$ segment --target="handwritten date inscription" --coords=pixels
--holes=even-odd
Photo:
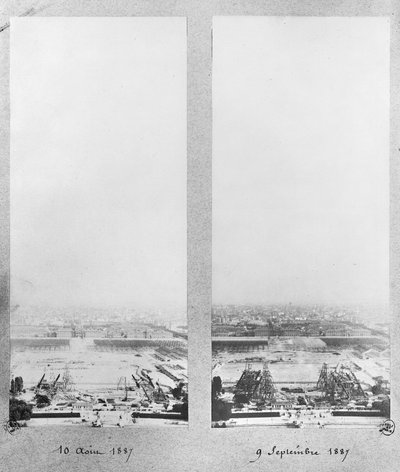
[[[319,456],[323,454],[320,451],[312,449],[308,447],[302,449],[298,444],[296,448],[290,449],[289,448],[283,449],[277,448],[279,447],[275,445],[265,453],[269,456],[278,456],[281,460],[286,456],[294,456],[292,455],[301,456]],[[351,449],[337,448],[331,448],[323,452],[332,456],[337,456],[342,457],[342,463],[346,458]],[[257,449],[256,454],[257,457],[253,460],[248,461],[250,462],[254,462],[258,461],[261,457],[263,453],[263,449]]]
[[[126,462],[128,462],[132,454],[133,448],[121,447],[114,447],[107,451],[102,451],[91,446],[85,447],[70,448],[67,446],[60,445],[58,448],[52,451],[61,454],[66,455],[73,454],[85,456],[94,455],[107,455],[126,457]]]

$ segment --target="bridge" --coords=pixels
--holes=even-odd
[[[234,351],[253,351],[264,350],[269,346],[269,341],[267,337],[219,337],[215,338],[212,338],[212,349],[224,349],[228,348]]]
[[[172,337],[181,338],[187,340],[188,338],[188,334],[183,332],[178,331],[171,329],[164,328],[165,331],[169,332],[174,336]]]
[[[161,347],[182,348],[186,348],[187,344],[184,339],[180,338],[108,338],[102,339],[94,339],[93,341],[97,349],[104,350],[113,350],[134,349],[142,347]]]
[[[40,337],[34,338],[11,338],[11,348],[19,351],[30,350],[44,351],[63,350],[69,350],[70,348],[69,339],[61,338],[46,337],[38,338]]]
[[[364,344],[368,345],[373,344],[385,344],[389,342],[381,336],[373,335],[368,336],[324,336],[318,337],[329,346],[334,345],[343,345],[360,344]]]
[[[167,338],[87,338],[83,339],[79,338],[36,337],[34,338],[11,338],[11,348],[19,351],[26,350],[48,351],[67,350],[74,349],[75,344],[80,341],[78,350],[85,350],[90,345],[99,350],[109,351],[118,350],[126,350],[144,347],[161,347],[178,348],[187,349],[187,343],[185,339],[173,337]]]

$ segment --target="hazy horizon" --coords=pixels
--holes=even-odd
[[[388,18],[270,17],[215,17],[213,25],[213,304],[263,304],[283,300],[287,303],[387,304],[389,300],[389,61],[390,43]]]
[[[12,18],[11,23],[11,185],[10,195],[11,217],[11,305],[82,306],[186,306],[186,18]]]
[[[161,313],[166,313],[172,311],[184,311],[186,314],[186,305],[177,306],[177,305],[164,303],[162,306],[158,305],[117,305],[83,305],[85,304],[77,305],[57,305],[51,304],[47,305],[43,304],[17,304],[11,305],[11,309],[20,310],[18,309],[47,310],[73,310],[77,311],[81,310],[105,311],[109,311],[114,309],[124,311],[134,311],[134,312],[143,310],[156,311]]]

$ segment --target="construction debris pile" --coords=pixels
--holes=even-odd
[[[96,414],[93,426],[103,426],[98,413],[105,414],[115,412],[122,416],[130,415],[134,424],[140,416],[168,419],[169,418],[187,420],[187,413],[188,397],[187,382],[181,380],[173,387],[162,384],[149,375],[150,371],[138,368],[130,377],[119,377],[116,390],[108,388],[101,393],[100,388],[97,393],[83,393],[77,389],[73,382],[67,364],[63,374],[52,375],[47,379],[44,373],[37,384],[22,393],[13,393],[23,400],[32,408],[32,413],[36,415],[45,415],[55,417],[65,415],[81,416],[82,420],[87,422],[86,416]]]
[[[245,369],[236,385],[234,392],[234,403],[249,403],[250,401],[254,401],[260,404],[265,404],[272,401],[274,396],[274,390],[272,378],[267,363],[265,361],[262,370],[253,370],[251,364],[247,363]]]
[[[128,391],[135,391],[135,387],[136,387],[138,391],[142,391],[143,393],[142,399],[146,400],[150,403],[154,402],[156,403],[165,402],[168,398],[168,394],[163,390],[158,382],[154,382],[148,374],[142,369],[142,373],[136,373],[136,378],[132,373],[132,378],[134,382],[135,386],[130,386],[127,381],[126,377],[121,377],[118,382],[117,386],[117,390],[121,389],[125,389],[125,396],[123,401],[128,401]]]
[[[377,394],[388,393],[389,390],[381,379],[377,378],[373,392],[368,392],[363,389],[360,382],[349,365],[340,362],[334,367],[330,367],[324,362],[317,383],[311,383],[303,382],[301,386],[296,382],[283,382],[288,385],[279,389],[273,379],[266,361],[264,361],[261,369],[254,369],[251,363],[246,362],[245,368],[235,386],[225,394],[226,399],[230,398],[237,409],[257,407],[258,410],[265,408],[283,408],[312,407],[318,405],[332,406],[337,405],[350,405],[355,402],[365,406],[370,403],[370,398],[375,389]]]
[[[351,368],[339,362],[336,367],[330,370],[325,362],[321,370],[317,385],[317,389],[321,391],[325,397],[331,401],[342,400],[355,400],[363,398],[366,396],[357,378]]]

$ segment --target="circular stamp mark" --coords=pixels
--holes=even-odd
[[[386,436],[389,436],[393,434],[395,430],[395,424],[393,420],[389,419],[380,425],[379,431]]]
[[[12,435],[13,435],[21,429],[21,428],[20,424],[16,421],[11,420],[7,420],[4,424],[3,427],[5,431]]]

